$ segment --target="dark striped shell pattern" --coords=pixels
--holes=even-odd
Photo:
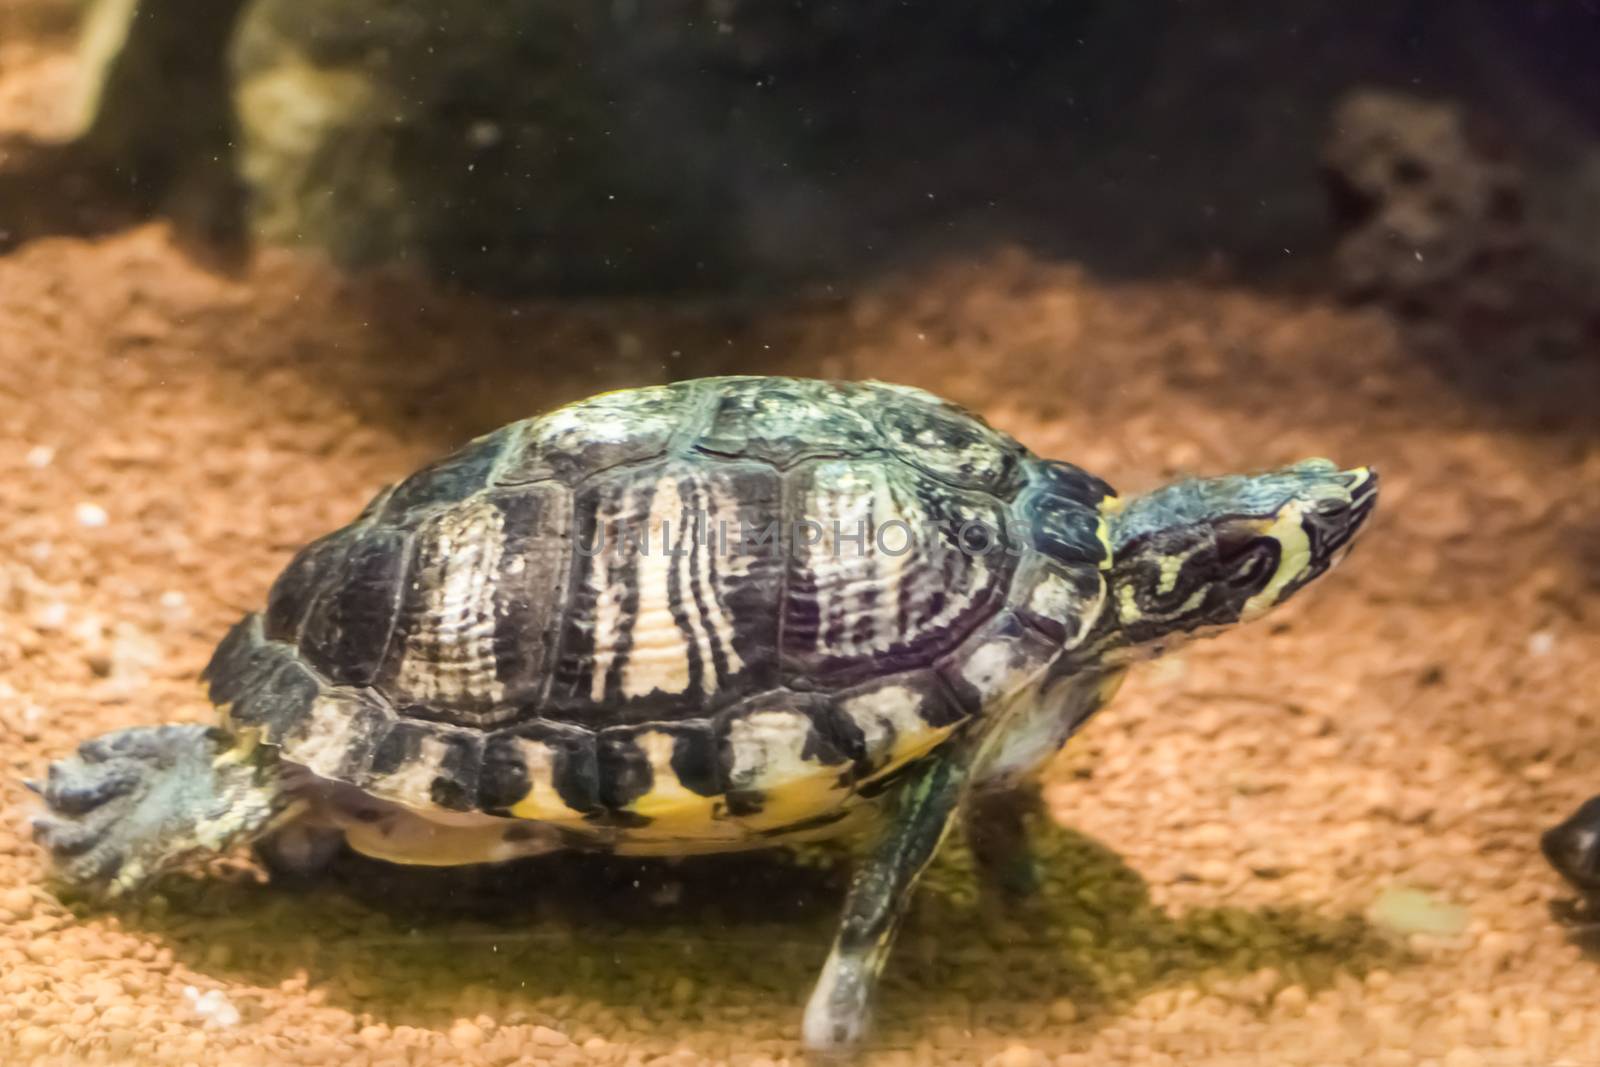
[[[1038,677],[1087,631],[1105,598],[1107,485],[1071,465],[1042,461],[965,410],[907,386],[732,376],[607,393],[489,433],[380,494],[353,523],[303,548],[272,587],[265,612],[248,616],[225,637],[207,670],[212,696],[232,726],[253,728],[287,760],[411,809],[485,813],[593,830],[657,828],[666,837],[736,840],[830,817]]]

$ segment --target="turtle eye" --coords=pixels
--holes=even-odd
[[[1349,509],[1348,501],[1332,498],[1319,501],[1315,506],[1315,512],[1319,517],[1331,519],[1344,515]]]
[[[1252,588],[1264,583],[1270,561],[1268,552],[1256,551],[1250,554],[1243,564],[1235,569],[1228,580],[1229,584],[1237,588]]]
[[[1219,529],[1216,542],[1217,558],[1225,567],[1244,560],[1247,555],[1260,555],[1256,550],[1262,542],[1262,538],[1258,530],[1238,527]]]

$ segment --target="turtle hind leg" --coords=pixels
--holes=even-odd
[[[357,796],[364,795],[353,787],[321,779],[304,766],[285,761],[279,763],[277,777],[279,790],[300,799],[297,817],[276,819],[251,845],[252,856],[268,873],[274,883],[304,888],[313,886],[346,851],[346,832],[335,815],[335,797],[345,790]]]
[[[1043,801],[1037,783],[1030,781],[1001,788],[976,788],[966,800],[963,813],[964,828],[984,896],[1003,908],[1010,908],[1036,893],[1042,883],[1039,865],[1031,843],[1030,824],[1043,810]]]
[[[860,1042],[869,1024],[872,996],[918,877],[932,858],[951,825],[967,775],[964,745],[930,759],[900,788],[895,813],[852,878],[839,931],[805,1011],[802,1030],[805,1047],[814,1053],[845,1052]]]
[[[224,732],[197,724],[127,728],[85,741],[74,756],[54,762],[41,789],[47,810],[33,820],[34,838],[50,852],[54,875],[68,886],[96,896],[114,897],[139,887],[164,870],[193,855],[222,851],[237,841],[260,833],[289,803],[278,784],[270,750],[240,745]]]
[[[254,842],[252,851],[257,860],[270,874],[275,884],[281,883],[299,886],[310,886],[327,871],[345,848],[345,836],[342,830],[303,819],[291,821]]]

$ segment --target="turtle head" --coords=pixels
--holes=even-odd
[[[165,870],[192,856],[218,852],[264,831],[290,799],[278,786],[272,749],[200,724],[126,728],[85,741],[74,755],[52,763],[45,783],[29,783],[44,799],[45,811],[33,820],[35,838],[49,851],[54,876],[68,887],[94,896],[114,897],[138,888]]]
[[[1376,503],[1378,479],[1372,468],[1341,469],[1326,459],[1312,459],[1268,473],[1177,482],[1129,502],[1109,520],[1113,552],[1110,621],[1120,630],[1120,644],[1159,653],[1176,640],[1261,616],[1325,573],[1342,558]]]

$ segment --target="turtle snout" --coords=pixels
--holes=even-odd
[[[1378,472],[1374,467],[1366,466],[1341,472],[1339,478],[1348,500],[1347,508],[1348,522],[1354,527],[1359,527],[1367,519],[1377,502],[1379,486]]]
[[[1541,837],[1541,848],[1550,864],[1578,889],[1586,893],[1600,892],[1600,795],[1584,803],[1567,820],[1548,830]]]

